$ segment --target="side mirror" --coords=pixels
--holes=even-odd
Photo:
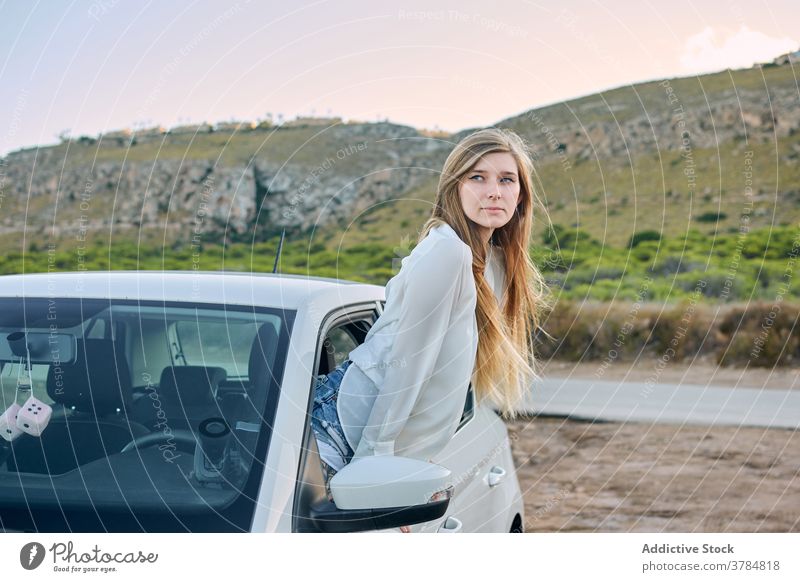
[[[319,532],[355,532],[391,528],[425,522],[440,518],[445,514],[454,489],[449,480],[451,471],[442,466],[411,458],[392,456],[371,456],[353,460],[334,475],[330,482],[334,503],[325,501],[312,507],[310,517]]]

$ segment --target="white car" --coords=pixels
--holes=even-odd
[[[505,425],[492,407],[476,406],[471,388],[459,428],[444,451],[431,462],[388,456],[359,459],[345,466],[330,482],[335,503],[327,501],[310,416],[315,376],[333,370],[361,342],[384,308],[384,287],[332,279],[275,274],[140,271],[82,272],[0,276],[0,353],[3,415],[0,419],[0,525],[7,531],[135,531],[296,532],[394,531],[407,524],[413,532],[522,532],[523,505]]]

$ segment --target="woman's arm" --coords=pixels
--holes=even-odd
[[[389,361],[381,364],[388,366],[368,420],[353,458],[375,455],[393,455],[396,439],[406,423],[422,386],[433,373],[448,326],[466,276],[471,274],[471,259],[468,247],[458,241],[446,239],[435,242],[435,246],[411,266],[407,279],[398,322]]]

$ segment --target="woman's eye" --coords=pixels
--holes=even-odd
[[[514,178],[510,178],[506,176],[507,177],[501,178],[500,179],[500,183],[506,182],[510,184],[514,183]],[[479,174],[475,174],[474,176],[470,176],[469,180],[483,180],[483,176]]]

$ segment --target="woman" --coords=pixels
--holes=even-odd
[[[515,409],[538,374],[531,340],[546,300],[546,285],[529,255],[534,195],[531,178],[532,162],[523,140],[511,130],[492,128],[472,132],[455,146],[444,164],[431,217],[426,222],[411,254],[403,259],[400,272],[386,284],[386,307],[367,335],[364,343],[349,353],[349,359],[327,375],[318,378],[311,421],[319,448],[328,497],[332,500],[328,480],[352,459],[372,455],[395,455],[430,460],[444,448],[454,433],[462,414],[468,388],[472,381],[478,403],[490,398],[504,415],[514,418]]]

